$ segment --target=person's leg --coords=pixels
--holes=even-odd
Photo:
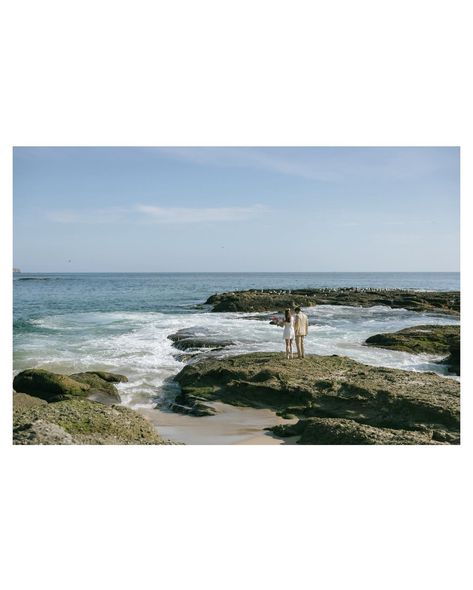
[[[304,336],[301,336],[301,346],[300,344],[302,358],[305,358],[304,341]]]
[[[293,356],[293,340],[292,337],[289,341],[289,347],[290,357],[292,360]]]
[[[301,337],[297,335],[296,336],[296,346],[297,350],[298,358],[301,358],[301,347],[300,349],[301,343]]]
[[[289,356],[289,341],[290,343],[289,339],[285,339],[286,351],[286,357],[288,360]]]

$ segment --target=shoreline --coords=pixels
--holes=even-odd
[[[264,406],[251,407],[238,404],[225,403],[225,399],[205,399],[210,416],[196,413],[202,410],[195,401],[191,405],[191,415],[187,414],[185,395],[180,407],[184,414],[156,408],[133,407],[132,403],[120,402],[120,406],[143,416],[160,436],[175,443],[192,444],[296,444],[300,434],[291,435],[291,427],[297,423],[297,417],[286,418],[276,415],[274,408]],[[173,343],[177,355],[188,357],[182,369],[171,377],[178,384],[178,377],[189,368],[215,360],[224,365],[242,353],[233,353],[230,347],[227,356],[225,348],[234,344],[231,340],[222,339],[223,333],[218,332],[216,341],[213,333],[207,329],[185,328],[167,336]],[[344,296],[336,303],[324,301],[315,305],[340,305],[356,307],[352,297],[378,296],[381,292],[391,297],[394,292],[404,297],[407,291],[403,289],[350,289],[320,289],[308,291],[303,289],[280,292],[273,290],[253,290],[219,294],[208,299],[207,304],[214,298],[217,303],[243,297],[243,303],[253,305],[254,298],[264,297],[263,305],[272,306],[283,297],[311,297],[329,293]],[[459,311],[445,308],[445,293],[450,293],[450,305],[459,307],[459,292],[430,292],[425,303],[426,291],[420,291],[421,300],[411,298],[411,311],[437,313],[459,320]],[[380,375],[389,371],[409,371],[404,369],[394,370],[381,365],[362,362],[358,364]],[[267,355],[278,359],[283,364],[283,357],[274,352],[260,353],[248,352],[249,356]],[[371,307],[381,304],[368,299],[360,307]],[[331,357],[318,354],[308,356],[326,360]],[[212,355],[216,350],[224,348],[223,355]],[[426,371],[413,371],[418,375],[429,375]],[[397,336],[397,334],[377,334],[377,336]],[[342,353],[339,359],[351,360]],[[271,434],[266,428],[275,428],[275,433]],[[284,432],[285,439],[274,435]],[[350,298],[350,303],[346,302],[347,293]],[[74,378],[84,374],[69,375]],[[417,326],[424,329],[430,326]],[[444,293],[438,300],[439,293]]]
[[[143,408],[134,410],[152,423],[155,428],[163,438],[175,443],[198,445],[237,445],[260,444],[274,445],[289,444],[285,439],[276,436],[264,429],[279,425],[293,425],[297,419],[285,419],[278,416],[273,410],[234,406],[220,402],[214,402],[209,405],[217,411],[216,415],[199,417],[180,414],[170,411]]]

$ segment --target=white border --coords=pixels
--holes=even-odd
[[[453,588],[461,590],[471,587],[462,534],[471,519],[471,486],[467,478],[471,464],[471,375],[467,361],[463,369],[463,442],[461,447],[391,448],[299,447],[11,448],[8,416],[11,382],[11,145],[462,145],[462,251],[465,257],[470,240],[469,233],[472,153],[468,54],[472,54],[466,2],[397,1],[269,2],[258,0],[148,2],[9,0],[0,27],[0,50],[8,57],[2,95],[1,187],[2,325],[2,448],[4,455],[2,505],[3,576],[12,588],[62,589],[146,587],[151,584],[173,588],[285,588],[310,583],[325,588]],[[463,358],[470,359],[470,273],[462,266],[463,315]]]

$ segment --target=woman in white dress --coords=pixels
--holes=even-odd
[[[291,309],[285,309],[285,317],[282,323],[283,328],[283,338],[286,344],[286,359],[293,358],[292,345],[293,341],[295,337],[294,324],[294,318],[291,313]]]

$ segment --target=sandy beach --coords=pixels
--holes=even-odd
[[[207,444],[231,444],[236,445],[261,444],[268,445],[295,444],[295,440],[278,438],[263,429],[280,424],[292,424],[298,419],[288,420],[277,416],[275,412],[268,409],[260,409],[237,407],[219,402],[209,404],[219,412],[212,416],[197,417],[184,415],[158,409],[142,409],[136,410],[151,421],[163,438],[177,443],[206,445]]]

